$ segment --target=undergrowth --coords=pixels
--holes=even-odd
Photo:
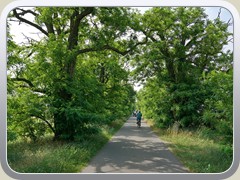
[[[204,128],[201,128],[197,130],[192,130],[184,129],[186,130],[181,130],[177,133],[173,133],[169,128],[168,130],[155,127],[152,122],[148,121],[151,127],[168,146],[170,149],[179,159],[185,166],[189,168],[190,172],[197,173],[221,173],[229,169],[232,163],[233,159],[233,150],[231,141],[228,143],[224,142],[220,136],[218,136],[213,132]]]
[[[52,136],[45,137],[37,142],[33,142],[24,140],[20,140],[8,143],[7,148],[7,157],[9,166],[15,171],[21,173],[71,173],[80,172],[88,163],[91,159],[109,140],[112,136],[123,124],[126,120],[117,120],[108,125],[101,126],[98,133],[89,135],[88,134],[80,135],[76,137],[75,141],[71,142],[61,141],[52,141]]]

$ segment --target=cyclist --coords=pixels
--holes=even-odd
[[[140,127],[141,126],[141,122],[142,114],[140,110],[137,114],[137,123]]]

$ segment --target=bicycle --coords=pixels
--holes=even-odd
[[[141,120],[137,120],[137,124],[136,122],[138,128],[142,127],[141,126]]]

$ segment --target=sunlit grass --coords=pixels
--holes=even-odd
[[[79,137],[77,141],[73,142],[53,141],[49,137],[41,140],[36,143],[31,142],[19,141],[8,143],[7,150],[7,156],[9,165],[14,171],[22,173],[71,173],[80,172],[88,163],[91,159],[102,147],[123,124],[124,122],[123,120],[119,120],[112,123],[114,125],[107,126],[101,129],[100,133],[93,135],[89,136],[85,136]]]
[[[229,169],[232,163],[233,151],[231,144],[224,144],[220,141],[216,141],[216,138],[212,139],[202,134],[201,130],[194,131],[182,130],[178,133],[173,133],[168,130],[164,130],[154,127],[152,123],[150,123],[152,128],[168,146],[170,149],[178,158],[185,166],[189,168],[191,172],[198,173],[221,173]]]

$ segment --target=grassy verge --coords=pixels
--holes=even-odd
[[[88,163],[91,159],[103,146],[122,125],[126,121],[122,120],[118,120],[113,122],[108,126],[102,127],[101,131],[97,134],[89,136],[81,136],[77,141],[73,142],[53,142],[51,137],[46,137],[36,143],[21,141],[8,143],[7,148],[7,155],[9,166],[15,171],[22,173],[71,173],[80,172]]]
[[[166,142],[166,143],[170,149],[178,158],[184,165],[190,169],[190,172],[199,173],[220,173],[225,171],[231,167],[232,161],[233,153],[231,145],[224,144],[220,141],[216,141],[217,138],[215,136],[214,140],[203,134],[203,131],[200,130],[196,131],[188,131],[190,130],[181,131],[178,133],[173,133],[168,130],[163,130],[155,127],[152,122],[148,121],[152,129],[159,135],[162,140]]]

